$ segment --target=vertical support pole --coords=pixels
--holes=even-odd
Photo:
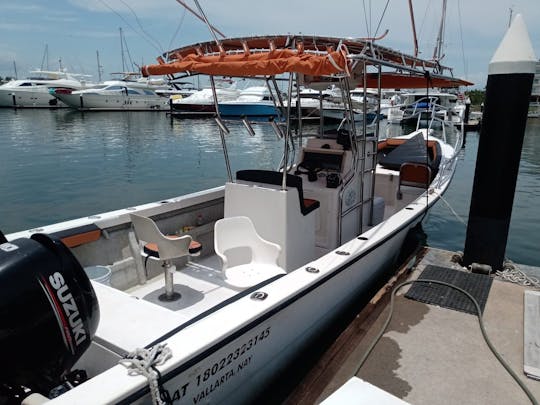
[[[225,137],[225,133],[224,129],[222,125],[218,125],[225,161],[228,179],[229,183],[233,181],[232,173]],[[210,80],[214,103],[216,113],[216,117],[219,123],[221,123],[221,120],[219,108],[219,103],[215,83],[214,77],[212,75],[208,77]]]
[[[479,144],[464,253],[463,264],[467,266],[473,263],[489,264],[494,270],[502,269],[504,259],[513,202],[527,117],[528,106],[535,71],[536,59],[525,24],[519,14],[515,18],[489,64],[485,106]]]
[[[287,177],[287,173],[289,169],[288,165],[289,159],[289,142],[291,137],[290,122],[291,98],[293,83],[293,72],[289,73],[288,92],[288,101],[286,115],[286,130],[284,136],[284,142],[285,140],[284,149],[283,175],[282,182],[282,191],[287,189],[286,181]]]

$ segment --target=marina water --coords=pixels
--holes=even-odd
[[[8,233],[154,201],[158,201],[223,184],[226,179],[226,171],[218,129],[213,120],[172,120],[164,112],[79,112],[65,109],[55,110],[22,110],[0,109],[0,230]],[[513,262],[540,266],[540,217],[537,210],[540,205],[540,119],[528,119],[506,254]],[[463,251],[479,134],[469,131],[460,157],[455,177],[443,200],[432,209],[423,223],[428,245],[454,251]],[[260,167],[273,170],[278,166],[283,146],[269,125],[254,125],[256,136],[251,137],[240,123],[228,124],[231,133],[226,138],[233,173],[237,170]]]

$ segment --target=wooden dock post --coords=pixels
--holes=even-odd
[[[480,137],[464,252],[463,265],[467,266],[473,263],[489,264],[494,270],[502,268],[506,246],[527,116],[529,102],[536,63],[536,58],[522,16],[517,14],[489,64],[483,120]]]

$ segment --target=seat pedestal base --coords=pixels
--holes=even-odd
[[[176,270],[176,266],[171,264],[170,260],[165,260],[163,266],[164,270],[165,286],[165,293],[160,295],[158,298],[161,301],[169,302],[177,300],[181,298],[181,294],[174,291],[174,283],[173,276]]]
[[[172,294],[169,295],[167,292],[162,294],[158,296],[158,300],[164,302],[170,302],[175,301],[181,298],[181,294],[173,291]]]

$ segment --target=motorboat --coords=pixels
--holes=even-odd
[[[398,107],[402,112],[401,119],[401,123],[407,124],[410,123],[415,124],[414,120],[423,119],[437,115],[442,115],[444,120],[455,121],[457,125],[464,121],[466,105],[458,95],[453,93],[441,91],[427,91],[408,92],[404,92],[400,94],[400,103]]]
[[[360,87],[350,90],[350,109],[347,100],[348,99],[343,97],[343,93],[340,88],[333,86],[327,90],[328,97],[325,98],[324,102],[319,108],[319,116],[322,116],[325,123],[341,123],[348,118],[348,115],[352,116],[357,123],[362,123],[365,117],[368,125],[374,123],[377,118],[383,118],[377,110],[379,107],[379,103],[377,91],[373,89],[364,89]]]
[[[83,111],[164,111],[169,110],[169,99],[172,91],[176,91],[161,80],[151,81],[145,78],[140,77],[135,79],[131,76],[125,76],[120,80],[109,80],[87,89],[79,90],[75,90],[64,88],[51,89],[49,93],[68,106]]]
[[[272,94],[267,86],[251,86],[241,91],[236,99],[225,101],[220,101],[218,107],[222,116],[227,117],[240,117],[244,116],[251,117],[276,117],[282,114],[279,110],[280,101],[274,99],[274,95]]]
[[[249,403],[268,388],[321,333],[354,302],[369,300],[379,280],[389,276],[409,232],[420,222],[449,186],[456,167],[464,131],[437,115],[426,125],[405,133],[400,126],[382,127],[368,133],[349,118],[337,133],[327,134],[302,126],[293,129],[289,122],[244,123],[247,129],[252,125],[271,125],[283,141],[282,163],[272,171],[263,167],[241,167],[233,174],[227,146],[227,119],[216,112],[216,136],[221,137],[225,166],[223,186],[7,235],[0,245],[0,283],[11,287],[0,296],[0,312],[7,315],[0,326],[0,349],[4,365],[0,380],[15,398],[31,397],[32,403],[69,404],[176,402],[181,403]],[[275,35],[266,37],[232,38],[190,45],[167,52],[168,60],[141,69],[145,75],[173,74],[186,71],[218,76],[269,77],[288,75],[289,103],[295,77],[301,73],[313,88],[322,88],[326,79],[347,89],[360,74],[369,86],[386,82],[386,75],[394,76],[389,85],[412,88],[424,84],[425,68],[445,72],[441,64],[402,54],[368,40],[311,36]],[[469,83],[438,72],[433,85],[453,87]],[[365,65],[374,66],[380,77],[369,75]],[[248,130],[247,141],[257,133]],[[229,126],[244,132],[243,125]]]
[[[88,76],[80,74],[73,74],[62,71],[56,71],[36,70],[31,72],[31,76],[25,79],[12,80],[4,84],[0,85],[0,107],[23,108],[46,108],[67,107],[67,105],[61,102],[49,93],[50,89],[78,90],[93,86],[95,84],[87,81]]]
[[[536,95],[531,95],[531,98],[529,104],[528,114],[528,118],[540,118],[540,96]]]
[[[215,109],[214,94],[212,88],[204,88],[186,97],[178,98],[173,98],[171,101],[171,111],[175,117],[190,117],[211,116],[215,114],[216,108]],[[236,83],[229,82],[227,87],[221,80],[220,82],[221,86],[215,88],[218,103],[236,100],[240,94],[240,90],[236,89]]]

